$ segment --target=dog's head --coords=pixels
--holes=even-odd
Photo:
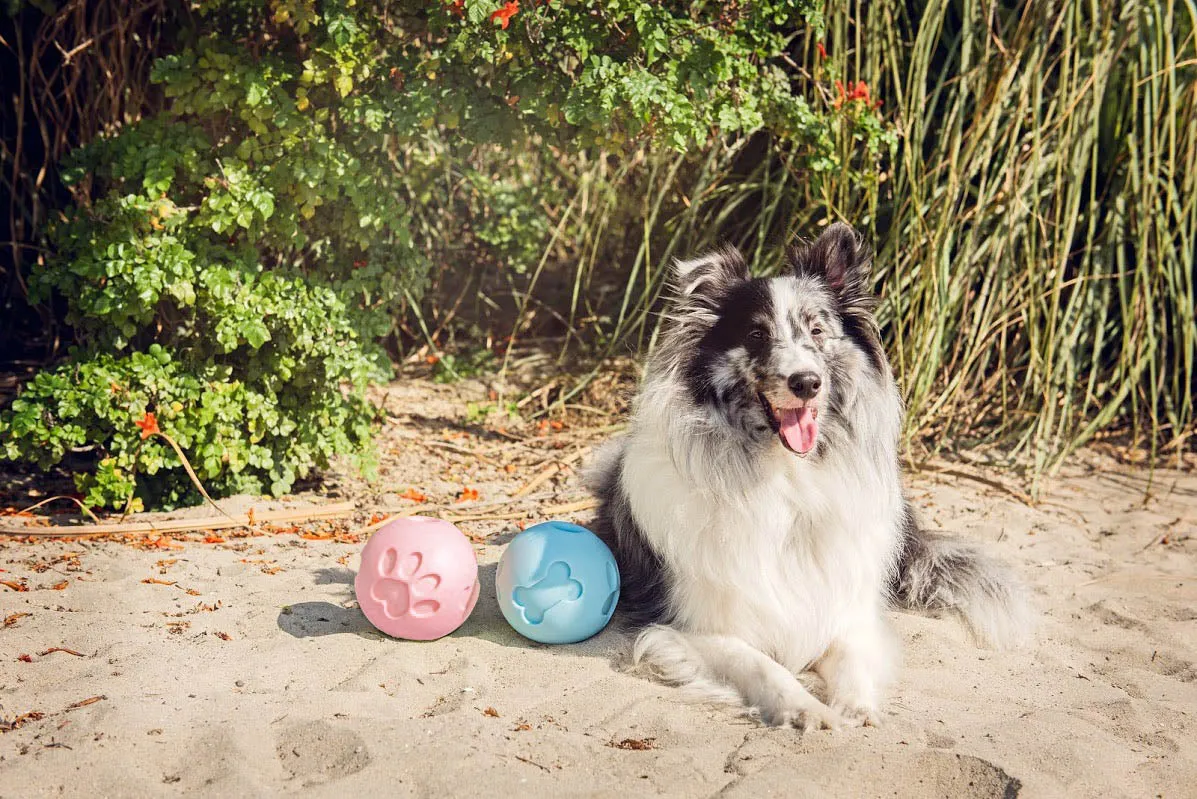
[[[744,260],[733,248],[677,264],[677,295],[671,313],[677,333],[670,350],[695,404],[712,409],[737,433],[759,443],[776,442],[800,456],[814,451],[820,440],[820,428],[839,422],[849,390],[861,370],[883,369],[884,357],[872,312],[874,301],[868,289],[870,254],[850,226],[833,223],[816,241],[794,248],[789,255],[790,273],[775,278],[750,278]]]

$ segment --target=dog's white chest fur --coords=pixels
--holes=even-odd
[[[647,410],[639,414],[627,447],[623,483],[634,514],[671,573],[670,603],[677,624],[695,633],[737,636],[795,671],[806,668],[826,652],[831,642],[862,614],[878,614],[884,602],[883,590],[897,544],[901,497],[893,467],[884,462],[875,466],[856,452],[835,452],[815,461],[778,450],[746,472],[735,460],[706,459],[703,452],[680,455],[669,415]]]

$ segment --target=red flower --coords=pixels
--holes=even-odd
[[[822,42],[818,42],[816,45],[818,53],[822,59],[827,59],[828,55],[824,45]]]
[[[846,89],[840,80],[834,83],[838,96],[832,102],[832,106],[838,110],[844,103],[859,100],[863,101],[866,107],[870,107],[875,110],[881,106],[881,100],[873,101],[870,94],[870,90],[866,82],[862,81],[854,83],[849,83]]]
[[[460,18],[464,18],[465,11],[464,6],[464,0],[454,0],[449,5],[449,12]]]
[[[141,437],[143,440],[152,435],[161,433],[155,415],[147,411],[141,420],[135,420],[135,425],[141,429]]]
[[[501,28],[505,30],[508,28],[510,19],[513,16],[520,10],[519,0],[510,0],[490,15],[491,22],[498,22]]]

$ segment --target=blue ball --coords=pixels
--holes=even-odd
[[[518,534],[508,545],[500,560],[496,575],[496,590],[498,603],[505,618],[518,633],[534,641],[551,644],[574,643],[591,637],[603,629],[612,617],[619,597],[620,581],[615,560],[606,544],[584,527],[560,521],[550,521],[533,526]]]

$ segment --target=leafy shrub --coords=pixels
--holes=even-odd
[[[45,232],[54,255],[30,276],[32,300],[64,299],[79,343],[66,362],[37,376],[0,417],[5,457],[52,466],[72,452],[91,452],[96,467],[76,477],[90,504],[120,506],[134,490],[146,504],[167,505],[193,498],[175,454],[155,440],[142,441],[133,422],[149,410],[189,454],[210,491],[288,491],[296,479],[346,453],[368,464],[370,435],[377,412],[364,398],[367,384],[390,373],[380,342],[421,296],[438,264],[459,259],[527,275],[548,249],[595,234],[584,215],[551,219],[542,212],[578,197],[579,163],[606,170],[607,153],[624,153],[632,164],[686,163],[685,173],[701,174],[707,153],[735,154],[755,132],[768,129],[787,148],[792,167],[827,173],[844,163],[835,132],[841,130],[864,151],[862,177],[892,136],[869,109],[816,110],[794,88],[785,53],[798,34],[820,24],[817,0],[697,4],[618,0],[589,3],[543,0],[354,3],[343,0],[216,0],[183,17],[176,51],[158,61],[152,74],[164,97],[161,109],[74,152],[60,172],[80,200]],[[444,362],[445,374],[480,368],[469,358]],[[648,192],[654,181],[630,177]]]

